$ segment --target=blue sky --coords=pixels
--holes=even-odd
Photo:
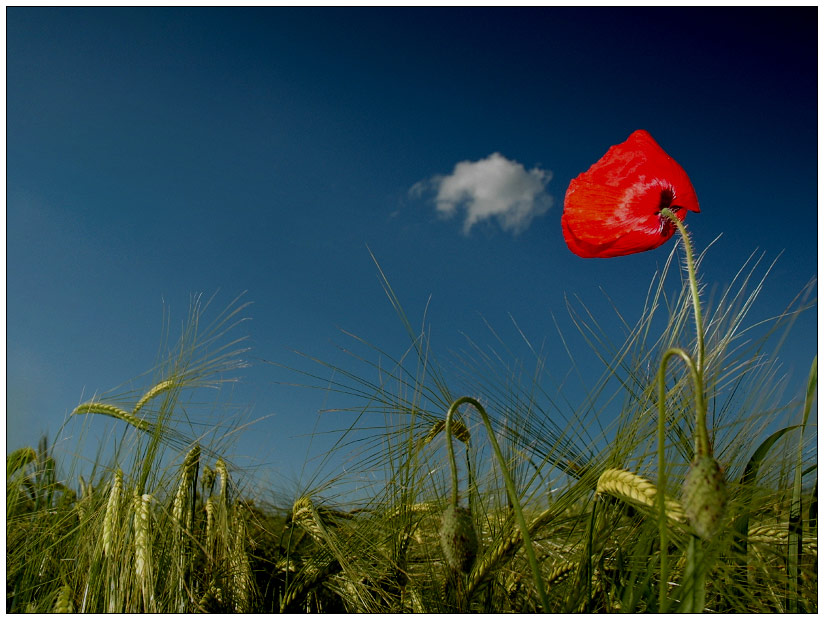
[[[304,368],[294,350],[337,363],[346,363],[337,346],[349,344],[342,328],[397,356],[408,346],[405,333],[380,287],[371,249],[415,324],[427,305],[433,346],[439,357],[464,346],[464,333],[481,344],[490,338],[484,320],[515,342],[511,315],[532,341],[559,348],[553,316],[569,331],[563,295],[579,295],[605,322],[612,315],[599,286],[628,317],[638,316],[649,281],[672,247],[611,260],[580,260],[565,247],[559,222],[567,183],[635,129],[644,128],[688,171],[703,211],[686,219],[699,250],[723,232],[701,274],[708,287],[725,285],[755,249],[780,258],[752,315],[759,319],[779,312],[817,272],[817,8],[731,8],[333,9],[27,8],[7,8],[7,449],[34,444],[43,431],[53,435],[69,411],[96,392],[104,392],[152,368],[159,347],[164,301],[170,309],[173,332],[186,315],[191,294],[218,292],[217,308],[246,290],[251,320],[241,327],[254,350],[234,400],[269,418],[238,440],[236,457],[264,465],[273,479],[296,479],[320,408],[335,406],[334,395],[281,385],[296,378],[261,359]],[[815,312],[799,319],[781,359],[798,393],[818,344]]]

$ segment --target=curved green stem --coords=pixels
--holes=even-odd
[[[692,249],[692,244],[685,226],[681,220],[670,210],[665,208],[661,210],[661,215],[667,217],[677,228],[682,238],[686,259],[694,310],[696,329],[696,333],[698,344],[698,354],[697,369],[700,376],[703,371],[704,363],[704,338],[702,322],[702,318],[695,266]]]
[[[457,408],[454,403],[447,412],[444,430],[446,437],[448,457],[451,471],[451,505],[457,508],[458,500],[458,477],[457,468],[452,438],[452,417]]]
[[[549,605],[540,570],[531,540],[528,527],[524,517],[515,487],[507,468],[505,460],[495,436],[489,417],[482,405],[475,399],[471,397],[461,397],[452,403],[447,413],[445,429],[453,479],[453,504],[457,504],[457,472],[451,440],[451,419],[454,412],[460,406],[464,404],[470,404],[479,412],[484,424],[495,455],[500,465],[506,488],[509,498],[513,506],[516,518],[524,543],[524,549],[528,559],[544,613],[549,611]]]
[[[658,373],[658,491],[656,496],[659,514],[658,518],[660,543],[660,570],[659,613],[664,613],[667,594],[668,575],[667,562],[667,554],[668,538],[665,496],[666,492],[666,464],[665,453],[666,431],[666,387],[665,382],[666,368],[670,358],[676,356],[680,357],[688,367],[694,383],[696,396],[701,393],[701,384],[696,367],[689,355],[681,348],[670,348],[663,354]]]

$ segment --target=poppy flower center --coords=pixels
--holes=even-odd
[[[675,210],[680,207],[671,207],[673,201],[675,197],[674,191],[671,189],[665,189],[661,191],[658,208],[655,214],[660,214],[661,210],[665,208],[671,208],[671,210]]]
[[[656,213],[659,217],[660,223],[660,235],[668,238],[674,233],[675,227],[673,223],[667,218],[661,216],[661,211],[666,208],[675,213],[683,207],[671,204],[675,198],[675,192],[670,188],[661,190],[658,207]]]

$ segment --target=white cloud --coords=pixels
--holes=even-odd
[[[546,212],[552,204],[552,199],[545,191],[545,187],[552,177],[552,173],[536,167],[527,171],[522,164],[508,159],[496,152],[484,159],[475,162],[467,161],[458,162],[450,175],[439,175],[415,184],[409,191],[411,196],[418,198],[431,191],[435,192],[434,200],[438,212],[447,217],[453,217],[459,210],[464,213],[463,233],[467,235],[477,222],[495,217],[503,230],[517,234],[525,230],[531,223],[533,218]]]

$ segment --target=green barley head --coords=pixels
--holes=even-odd
[[[72,597],[72,590],[70,586],[64,584],[60,590],[53,609],[53,613],[67,613],[71,614],[75,612]]]
[[[114,533],[118,525],[119,517],[119,508],[123,487],[123,472],[118,468],[115,473],[115,475],[107,504],[103,525],[102,542],[104,555],[111,558],[114,539]]]
[[[139,580],[144,581],[149,579],[149,574],[151,563],[151,552],[149,544],[149,532],[150,510],[151,495],[147,494],[135,498],[134,522],[135,536],[135,573]]]

